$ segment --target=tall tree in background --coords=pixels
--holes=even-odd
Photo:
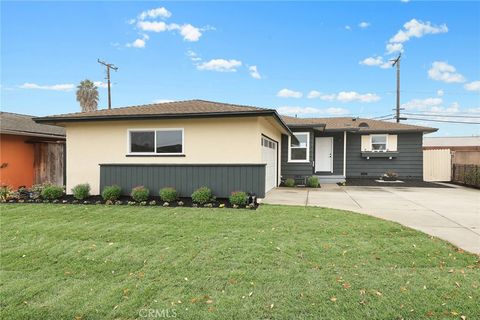
[[[82,112],[88,112],[97,110],[98,103],[99,99],[99,94],[97,88],[93,82],[87,79],[80,82],[80,83],[77,87],[76,95],[76,99],[80,104]]]

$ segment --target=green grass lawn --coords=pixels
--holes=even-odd
[[[443,241],[393,223],[358,214],[330,209],[263,205],[258,210],[208,209],[112,206],[52,205],[1,205],[1,250],[0,319],[152,319],[167,315],[181,319],[417,319],[425,318],[438,319],[480,319],[480,271],[477,256],[459,250]]]

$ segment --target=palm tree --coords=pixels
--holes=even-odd
[[[97,88],[93,82],[87,79],[80,82],[80,83],[77,87],[76,95],[76,99],[80,104],[82,112],[88,112],[97,110],[98,103],[99,99],[99,94]]]

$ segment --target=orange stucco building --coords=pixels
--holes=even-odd
[[[65,135],[63,128],[46,125],[35,124],[31,116],[2,112],[0,114],[0,185],[7,186],[17,189],[22,186],[29,187],[36,183],[51,181],[59,184],[63,184],[63,154]]]

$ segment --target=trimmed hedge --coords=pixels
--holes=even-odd
[[[175,201],[178,197],[178,194],[175,188],[171,187],[164,187],[166,188],[162,188],[159,192],[159,195],[162,200],[163,201],[167,202],[171,202]]]
[[[215,199],[214,198],[212,191],[207,187],[201,187],[193,192],[191,196],[193,202],[202,205],[210,202]]]
[[[106,186],[102,192],[102,196],[103,200],[108,201],[108,200],[113,201],[117,200],[121,195],[121,187],[117,185],[114,185],[110,186]]]
[[[51,185],[47,185],[49,186],[46,186],[42,189],[41,194],[42,198],[48,200],[54,200],[59,198],[63,196],[64,191],[62,186]]]
[[[134,187],[131,192],[131,196],[136,202],[140,202],[147,201],[149,197],[149,189],[143,186],[136,186],[138,187]]]

